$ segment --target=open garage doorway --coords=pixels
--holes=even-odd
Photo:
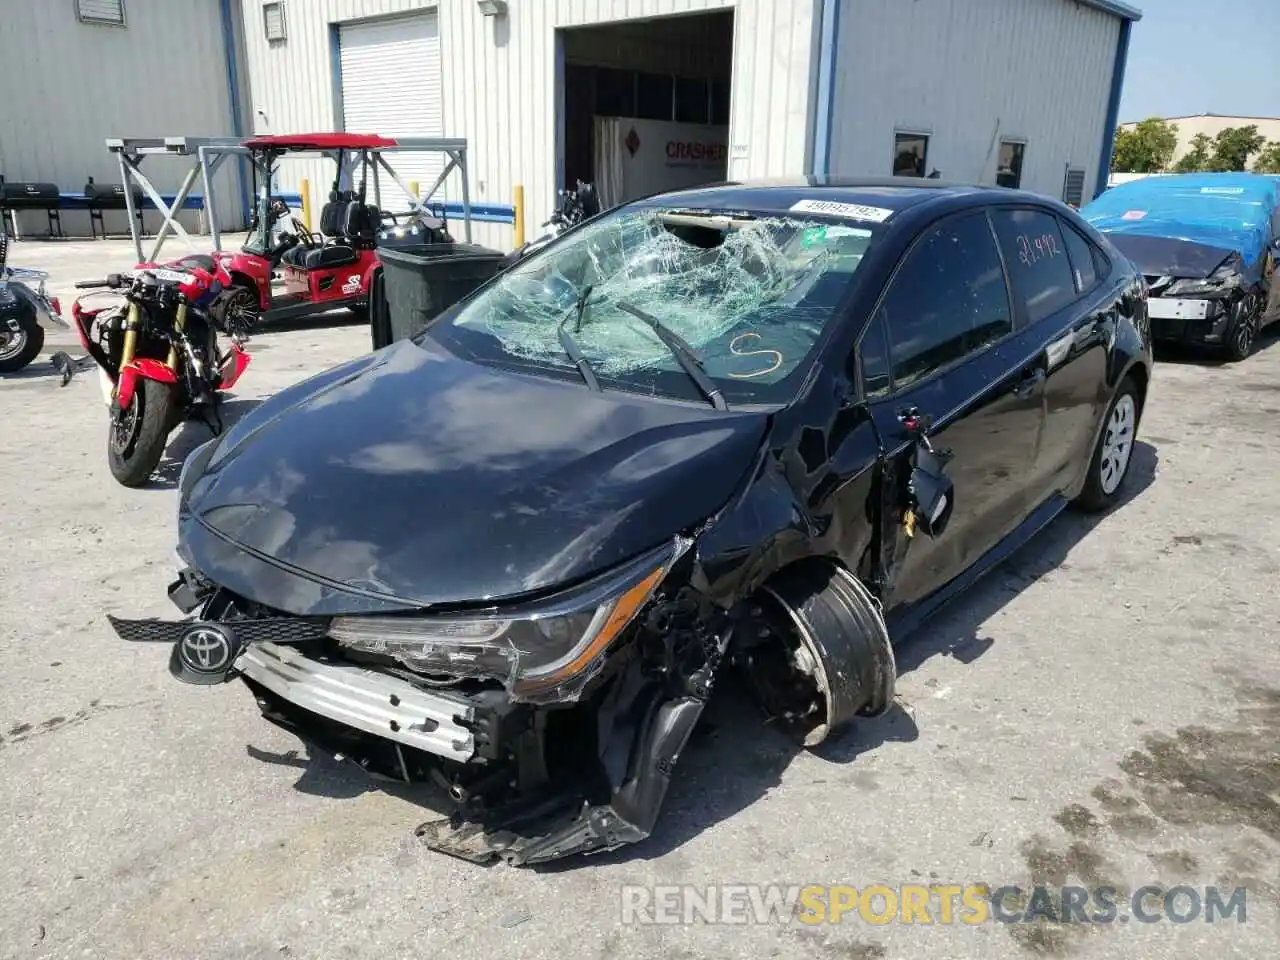
[[[733,50],[733,11],[636,20],[560,30],[564,63],[561,102],[563,129],[561,156],[564,187],[571,188],[579,181],[595,183],[605,208],[651,193],[723,180],[727,175],[730,92]]]

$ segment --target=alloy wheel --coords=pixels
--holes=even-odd
[[[111,435],[111,441],[112,449],[121,456],[125,456],[136,438],[141,424],[141,419],[139,415],[140,403],[136,392],[128,407],[115,413],[112,418]]]
[[[25,349],[27,342],[27,333],[23,330],[15,331],[8,329],[0,330],[0,361],[9,359],[18,355]]]
[[[1233,334],[1236,354],[1242,358],[1248,356],[1254,339],[1257,333],[1259,313],[1256,307],[1255,299],[1252,295],[1240,306],[1241,316]]]
[[[1131,455],[1136,423],[1136,405],[1132,395],[1126,392],[1118,400],[1107,422],[1099,465],[1101,490],[1109,496],[1117,489],[1126,472]]]

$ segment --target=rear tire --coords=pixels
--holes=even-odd
[[[1119,498],[1129,471],[1141,410],[1141,396],[1132,377],[1126,376],[1120,384],[1109,406],[1089,463],[1085,486],[1074,504],[1086,512],[1101,512],[1113,506]]]
[[[151,477],[162,458],[173,423],[175,408],[173,387],[148,379],[140,379],[123,422],[119,425],[115,417],[111,420],[108,438],[108,461],[112,476],[125,487],[140,487]]]
[[[45,336],[45,332],[32,311],[25,311],[18,317],[19,331],[13,332],[6,327],[0,328],[0,373],[11,373],[25,368],[39,355],[43,347]]]

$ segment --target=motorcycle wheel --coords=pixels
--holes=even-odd
[[[173,422],[174,390],[171,386],[147,379],[140,379],[128,408],[113,415],[109,425],[108,444],[108,462],[113,477],[125,487],[138,487],[145,483],[154,472],[162,457]]]
[[[45,332],[32,312],[24,312],[18,317],[19,331],[13,331],[6,324],[0,327],[0,373],[11,373],[22,369],[31,363],[39,354],[43,348]]]

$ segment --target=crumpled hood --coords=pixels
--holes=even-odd
[[[1230,258],[1240,259],[1230,250],[1206,244],[1173,238],[1119,234],[1109,235],[1109,241],[1145,275],[1189,279],[1202,279],[1209,276]]]
[[[200,471],[186,479],[180,518],[182,547],[198,568],[217,582],[257,601],[296,614],[336,613],[368,608],[346,592],[416,605],[477,602],[543,591],[606,569],[713,515],[741,483],[764,436],[766,414],[729,412],[610,391],[598,394],[577,383],[536,378],[489,368],[453,356],[428,339],[421,346],[407,340],[319,375],[276,395],[235,424]]]

